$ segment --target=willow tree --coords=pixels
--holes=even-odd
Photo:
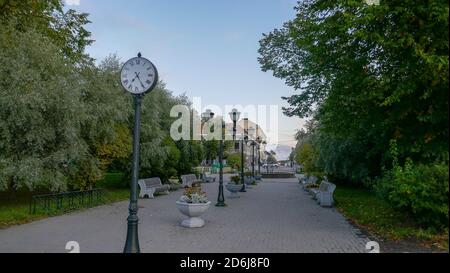
[[[72,61],[77,63],[89,61],[91,60],[85,52],[86,47],[93,43],[90,32],[84,26],[90,22],[86,13],[80,13],[72,9],[64,9],[64,0],[0,0],[0,25],[8,24],[12,24],[15,30],[19,32],[25,31],[31,28],[36,32],[50,39],[53,44],[60,49],[64,56]]]
[[[49,38],[43,36],[31,29],[18,33],[13,26],[5,25],[0,30],[0,99],[0,189],[50,189],[54,191],[65,189],[70,176],[78,171],[74,163],[83,159],[88,152],[88,147],[79,134],[81,126],[84,121],[84,116],[79,114],[84,112],[80,87],[76,84],[80,79],[74,66],[69,63],[60,50]]]

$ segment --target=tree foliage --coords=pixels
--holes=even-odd
[[[51,40],[53,44],[63,52],[64,56],[75,62],[81,62],[91,60],[85,52],[85,48],[94,42],[91,39],[91,34],[84,26],[90,22],[86,13],[79,13],[72,9],[64,10],[64,2],[61,0],[0,0],[0,25],[9,24],[13,23],[15,30],[21,32],[26,31],[32,28],[37,32]]]
[[[286,98],[291,106],[283,110],[290,116],[308,117],[313,114],[317,121],[326,162],[342,162],[336,154],[345,153],[346,165],[341,169],[354,170],[362,174],[342,173],[345,177],[360,178],[365,175],[374,176],[380,174],[382,164],[390,164],[386,153],[390,139],[396,139],[400,150],[400,161],[410,156],[414,161],[431,162],[437,159],[446,160],[448,154],[448,1],[381,1],[380,5],[367,6],[363,1],[334,1],[308,0],[300,2],[296,8],[297,14],[296,18],[262,38],[259,60],[264,71],[272,70],[275,76],[285,79],[287,84],[299,90],[299,94]]]
[[[0,98],[0,190],[41,190],[58,191],[93,188],[108,170],[119,171],[131,174],[131,144],[133,124],[132,96],[122,90],[118,77],[122,61],[113,54],[96,65],[84,51],[86,46],[90,44],[89,35],[84,26],[88,21],[86,14],[78,14],[74,11],[64,11],[62,1],[21,1],[5,0],[0,2]],[[145,177],[158,176],[165,180],[172,176],[191,172],[204,158],[203,146],[199,142],[189,141],[174,142],[169,135],[170,127],[174,118],[170,117],[169,110],[176,104],[191,105],[185,96],[174,96],[161,81],[154,90],[143,99],[142,104],[140,176]]]
[[[38,34],[31,29],[17,34],[9,25],[5,25],[0,31],[0,98],[0,179],[0,189],[12,188],[19,189],[24,187],[33,188],[43,187],[55,190],[62,190],[66,188],[67,177],[73,176],[78,170],[74,163],[84,160],[89,148],[80,136],[80,130],[85,119],[83,115],[82,92],[80,86],[76,84],[79,80],[77,71],[74,67],[68,64],[56,46],[48,39]]]
[[[380,1],[380,5],[367,5],[365,1],[353,0],[306,0],[297,3],[296,17],[281,28],[264,35],[260,43],[259,60],[263,71],[273,71],[274,76],[285,80],[286,84],[296,89],[298,93],[285,98],[290,106],[283,109],[286,115],[312,119],[316,123],[314,127],[298,133],[299,138],[309,137],[306,141],[298,144],[299,153],[311,150],[315,153],[315,165],[336,180],[371,185],[381,177],[394,177],[389,171],[395,169],[389,147],[391,141],[396,141],[398,165],[416,166],[423,169],[429,167],[437,179],[445,177],[434,166],[448,166],[448,64],[449,37],[448,32],[448,1],[438,0],[429,1],[407,0]],[[424,190],[428,182],[418,175],[410,176],[407,184],[397,177],[391,180],[392,192],[400,192],[411,182],[418,191]],[[435,186],[440,192],[433,202],[446,195],[443,187]],[[417,194],[417,198],[425,205],[424,195]],[[401,175],[409,173],[400,171],[397,166],[396,174]],[[414,212],[413,205],[402,206]],[[434,185],[442,185],[440,180]]]

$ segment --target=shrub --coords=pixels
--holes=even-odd
[[[241,177],[239,176],[232,176],[231,179],[232,182],[237,185],[242,184],[241,181]]]
[[[302,171],[303,172],[309,175],[318,176],[320,177],[324,175],[323,174],[320,169],[316,166],[317,158],[317,154],[313,146],[310,142],[306,142],[301,145],[297,151],[296,157],[296,161],[303,166]]]
[[[234,168],[239,170],[241,167],[241,158],[239,154],[232,154],[227,157],[227,161],[228,165]]]
[[[392,170],[385,172],[384,176],[379,180],[375,188],[377,192],[389,201],[394,207],[409,211],[418,223],[427,227],[440,228],[448,227],[449,193],[449,181],[448,164],[437,163],[429,165],[415,164],[409,158],[403,167],[395,164]]]

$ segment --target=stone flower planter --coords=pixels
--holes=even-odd
[[[204,220],[199,217],[200,216],[205,212],[207,211],[210,206],[211,202],[205,203],[200,203],[196,204],[188,203],[177,201],[176,204],[178,209],[181,213],[189,218],[184,220],[181,222],[181,226],[189,228],[199,228],[204,226],[205,224]]]
[[[226,189],[230,192],[229,198],[239,198],[238,192],[242,189],[242,185],[240,185],[232,183],[229,183],[225,185]]]
[[[252,177],[245,177],[244,180],[245,183],[247,188],[251,189],[255,182],[255,179]]]

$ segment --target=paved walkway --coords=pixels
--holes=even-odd
[[[185,229],[178,224],[184,218],[175,207],[175,202],[182,193],[181,189],[166,196],[160,196],[153,200],[147,199],[139,201],[140,215],[139,235],[142,252],[192,252],[197,253],[216,252],[221,253],[240,252],[273,253],[293,252],[297,253],[314,252],[365,252],[365,246],[369,239],[359,237],[355,231],[335,209],[321,208],[305,193],[295,179],[273,180],[268,179],[244,193],[237,199],[227,199],[228,208],[219,208],[212,206],[202,217],[206,222],[205,228],[197,229]],[[85,211],[47,219],[16,227],[0,230],[0,252],[66,252],[65,247],[68,241],[78,241],[82,252],[122,252],[126,233],[127,202],[120,202],[111,205],[107,205]],[[210,199],[216,201],[218,182],[210,184],[204,184],[203,188],[207,192]]]

